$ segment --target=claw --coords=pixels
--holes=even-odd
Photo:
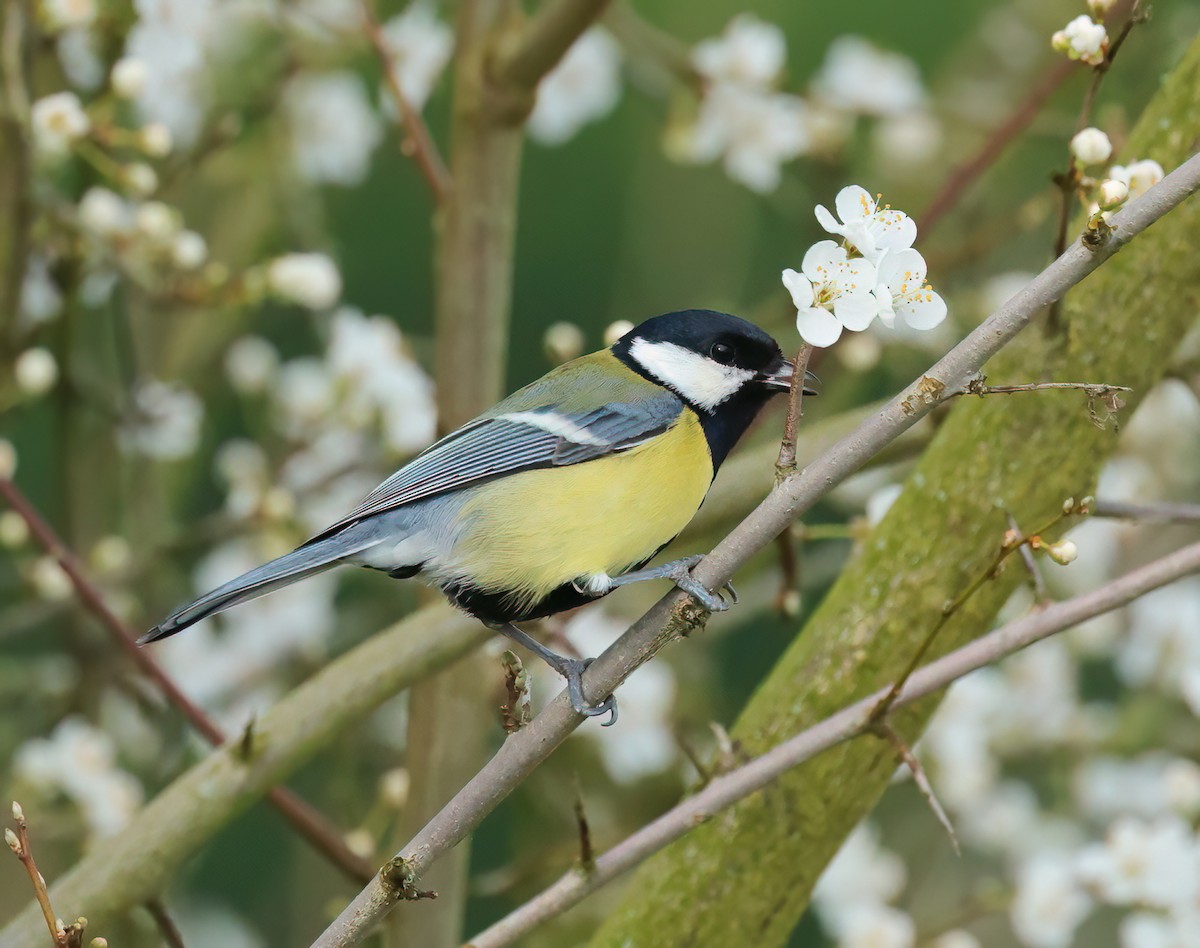
[[[601,724],[606,727],[616,723],[618,715],[617,704],[614,696],[610,695],[598,705],[592,706],[586,702],[582,687],[582,674],[594,660],[590,658],[585,660],[571,660],[569,664],[560,669],[567,681],[568,693],[573,709],[579,714],[590,717],[611,713],[609,720]]]

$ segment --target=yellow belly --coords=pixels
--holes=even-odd
[[[697,417],[686,408],[671,431],[627,452],[571,466],[523,472],[485,486],[461,511],[469,527],[455,547],[460,552],[453,571],[486,591],[511,591],[527,602],[534,602],[566,583],[598,573],[618,575],[646,559],[683,529],[701,504],[711,482],[712,468],[706,441]]]

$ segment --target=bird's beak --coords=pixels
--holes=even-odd
[[[786,358],[776,370],[760,375],[758,381],[766,388],[778,391],[785,391],[790,390],[795,370],[795,364]],[[807,396],[815,396],[819,394],[818,390],[810,387],[810,384],[819,384],[819,379],[813,373],[806,370],[804,377],[805,384],[803,393]]]

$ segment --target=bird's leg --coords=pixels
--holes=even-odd
[[[577,713],[591,717],[611,712],[611,717],[601,726],[611,726],[616,722],[618,714],[616,699],[611,695],[598,705],[589,705],[584,698],[582,686],[582,674],[595,659],[573,659],[556,653],[511,623],[498,623],[484,623],[535,654],[566,679],[569,697],[573,708]]]
[[[638,570],[611,579],[611,588],[651,579],[671,579],[677,587],[685,591],[711,612],[721,612],[729,609],[729,604],[717,593],[712,592],[691,575],[691,569],[703,559],[704,555],[692,555],[655,567]],[[738,603],[738,596],[731,583],[725,583],[722,588],[728,590],[733,604]]]

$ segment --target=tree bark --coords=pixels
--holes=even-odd
[[[1049,520],[1067,497],[1088,494],[1116,442],[1113,432],[1092,426],[1080,396],[1066,392],[966,400],[955,406],[885,520],[873,532],[739,719],[733,733],[752,756],[898,677],[947,603],[986,568],[998,550],[1009,510],[1027,529]],[[887,787],[897,763],[888,745],[867,736],[811,761],[717,820],[710,822],[644,865],[591,943],[595,945],[783,945],[808,904],[813,886],[852,828],[870,811]],[[1085,378],[1134,386],[1125,416],[1161,377],[1178,340],[1195,323],[1199,290],[1192,238],[1200,225],[1200,201],[1186,203],[1080,285],[1066,300],[1064,334],[1026,333],[986,367],[996,383]],[[1200,42],[1194,44],[1148,107],[1130,140],[1128,158],[1155,158],[1168,169],[1191,156],[1200,142]],[[944,628],[928,657],[936,657],[983,633],[1022,575],[1012,567],[982,588]],[[928,700],[895,716],[894,725],[912,742],[937,704]]]

